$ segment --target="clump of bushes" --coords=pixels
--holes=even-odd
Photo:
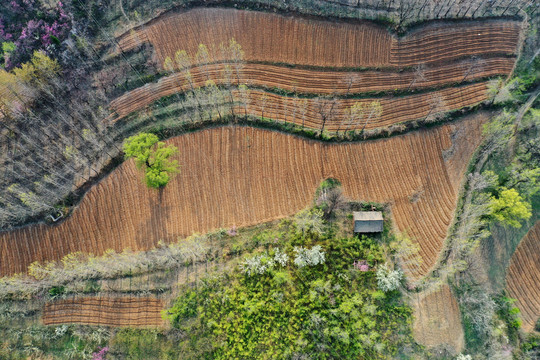
[[[376,272],[356,270],[353,265],[356,260],[365,258],[371,269],[384,261],[383,245],[376,239],[364,236],[360,238],[336,238],[330,225],[319,227],[321,213],[315,212],[316,231],[308,224],[313,221],[313,211],[301,212],[299,227],[296,221],[283,221],[276,236],[278,248],[252,255],[240,264],[240,271],[231,271],[220,276],[204,280],[197,289],[187,288],[165,314],[175,327],[187,335],[178,344],[186,358],[207,358],[220,359],[243,358],[368,358],[373,359],[393,357],[401,346],[412,346],[413,342],[410,332],[411,309],[402,303],[399,291],[385,293],[379,289]]]
[[[385,264],[379,266],[376,273],[377,281],[378,288],[384,292],[388,292],[397,290],[401,284],[402,279],[404,274],[399,270],[392,270]]]
[[[42,2],[35,0],[12,0],[6,2],[0,14],[0,42],[2,45],[2,54],[0,64],[8,70],[13,68],[29,60],[34,52],[38,50],[46,51],[50,56],[52,53],[68,35],[72,26],[72,19],[62,2],[58,2],[55,7],[49,9],[43,6]]]

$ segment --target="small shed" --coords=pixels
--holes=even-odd
[[[354,226],[354,233],[374,233],[383,231],[383,221],[382,212],[378,211],[363,211],[361,212],[353,212]]]

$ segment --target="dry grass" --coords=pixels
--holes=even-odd
[[[416,276],[424,275],[437,259],[453,215],[463,173],[469,160],[481,137],[481,126],[487,115],[480,114],[457,123],[384,140],[344,144],[324,144],[276,132],[246,127],[221,127],[180,136],[167,141],[179,147],[181,171],[162,192],[147,188],[142,181],[142,175],[129,160],[89,191],[71,217],[56,226],[38,224],[0,234],[1,263],[0,274],[6,275],[25,271],[32,261],[58,260],[67,254],[78,251],[101,254],[108,249],[120,251],[126,248],[140,250],[152,248],[161,239],[169,243],[179,237],[223,227],[251,225],[291,215],[310,204],[316,188],[324,178],[335,177],[342,182],[345,195],[352,199],[390,202],[393,219],[398,229],[407,231],[420,245],[423,264],[417,269],[411,269]],[[408,199],[421,188],[424,194],[414,203]]]
[[[457,354],[464,348],[464,336],[458,304],[448,285],[444,284],[438,289],[429,293],[421,293],[413,295],[412,304],[414,311],[414,316],[413,333],[416,340],[421,344],[428,348],[432,348],[446,344],[452,347]]]
[[[536,322],[540,317],[540,221],[538,221],[529,231],[520,243],[511,259],[506,279],[507,289],[511,298],[517,299],[516,305],[521,311],[521,317],[523,321],[523,329],[528,332],[532,331]]]
[[[227,43],[232,38],[236,39],[245,51],[245,60],[253,61],[336,67],[404,67],[422,63],[448,62],[466,56],[481,56],[495,53],[515,54],[520,28],[519,22],[509,21],[479,21],[472,23],[428,25],[399,39],[382,27],[366,22],[351,24],[301,18],[268,13],[216,8],[198,8],[180,13],[172,13],[156,18],[145,26],[128,32],[119,38],[119,47],[128,51],[143,42],[150,42],[154,47],[162,63],[167,56],[174,57],[176,50],[183,49],[194,56],[200,43],[216,49],[221,43]],[[228,60],[217,54],[213,60]]]
[[[161,312],[165,306],[161,300],[156,298],[140,297],[82,297],[72,299],[55,301],[45,304],[43,310],[42,319],[43,325],[55,325],[72,323],[99,326],[130,327],[160,327],[165,325],[165,321],[161,318]]]

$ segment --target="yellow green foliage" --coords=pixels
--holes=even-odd
[[[531,205],[524,200],[518,192],[518,190],[501,187],[499,191],[498,197],[492,197],[491,208],[491,215],[498,221],[516,228],[522,227],[520,221],[529,219],[532,215],[531,209]]]

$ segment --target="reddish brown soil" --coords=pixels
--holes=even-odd
[[[400,97],[391,97],[360,99],[337,99],[332,111],[328,110],[332,107],[330,100],[324,100],[308,99],[305,114],[302,109],[302,99],[298,100],[293,98],[260,91],[250,91],[247,113],[259,117],[269,118],[274,120],[290,122],[314,129],[322,129],[323,117],[327,117],[325,129],[329,131],[358,130],[364,128],[368,130],[387,127],[391,125],[417,120],[423,120],[429,115],[433,113],[434,103],[434,96],[442,98],[444,105],[438,111],[446,112],[475,105],[487,99],[487,88],[486,83],[476,83],[471,85],[415,95]],[[347,110],[357,102],[366,105],[374,101],[379,101],[382,107],[382,113],[380,117],[374,118],[367,122],[361,119],[355,120],[353,124],[348,125]],[[246,110],[242,107],[238,107],[235,112],[241,114]]]
[[[425,274],[435,262],[452,219],[463,173],[473,152],[481,138],[481,125],[486,119],[486,114],[479,114],[460,122],[388,139],[345,144],[328,144],[307,140],[276,132],[246,127],[224,127],[205,130],[177,137],[167,141],[180,148],[179,161],[182,170],[160,193],[143,185],[141,172],[136,169],[132,161],[128,161],[91,189],[69,218],[57,226],[35,225],[0,234],[0,250],[2,254],[0,274],[6,275],[25,271],[32,261],[58,260],[67,254],[78,251],[101,254],[108,249],[119,251],[128,248],[139,250],[153,248],[161,239],[170,242],[194,232],[206,232],[220,227],[243,226],[264,222],[293,214],[311,203],[315,190],[323,179],[333,176],[342,182],[345,195],[352,199],[390,202],[393,220],[398,229],[407,231],[420,245],[423,264],[418,269],[409,269],[417,276]],[[422,193],[417,201],[410,201],[411,194]]]
[[[425,80],[419,79],[415,81],[414,72],[410,71],[397,73],[391,72],[370,71],[350,73],[344,72],[311,70],[260,64],[246,64],[240,74],[239,79],[233,78],[233,80],[255,87],[279,88],[300,93],[305,93],[331,95],[331,94],[342,95],[375,91],[389,91],[415,89],[459,83],[465,78],[465,69],[470,65],[470,61],[447,64],[425,70]],[[117,114],[120,119],[132,112],[140,110],[159,99],[188,89],[184,76],[180,73],[165,77],[156,83],[149,84],[128,92],[110,102],[110,106]],[[465,79],[472,80],[499,75],[508,75],[511,71],[515,62],[515,58],[494,58],[485,60],[483,68],[472,72]],[[218,64],[205,67],[197,67],[191,70],[192,79],[195,87],[203,86],[209,77],[218,84],[226,84],[223,74],[223,65]]]
[[[540,317],[540,221],[538,221],[521,241],[512,257],[506,278],[507,288],[511,298],[517,299],[516,305],[521,311],[521,317],[523,321],[523,329],[528,332],[532,331],[536,322]]]
[[[520,28],[520,22],[498,20],[456,24],[448,23],[431,25],[410,33],[399,39],[380,26],[367,22],[352,24],[301,18],[261,12],[216,8],[198,8],[184,12],[165,15],[140,28],[128,32],[119,38],[119,47],[126,51],[145,41],[153,45],[162,64],[167,56],[174,58],[175,51],[183,49],[194,56],[200,43],[214,50],[213,60],[228,60],[217,51],[220,43],[228,43],[231,38],[235,38],[245,51],[245,60],[252,61],[334,67],[406,67],[421,63],[448,62],[462,57],[481,56],[492,54],[515,54]]]
[[[447,284],[441,286],[438,290],[428,293],[412,294],[412,302],[414,313],[413,333],[417,342],[429,348],[437,347],[443,344],[447,344],[454,348],[454,352],[458,353],[464,348],[464,334],[461,321],[461,316],[457,301]]]
[[[55,325],[72,323],[99,326],[130,327],[155,327],[164,326],[165,323],[161,316],[161,312],[164,308],[163,302],[157,298],[139,297],[84,297],[74,299],[54,301],[46,304],[43,309],[42,321],[44,325]]]

